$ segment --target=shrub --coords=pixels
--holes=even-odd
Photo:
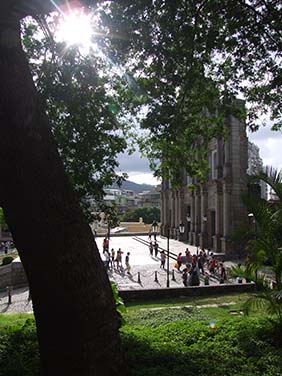
[[[7,265],[11,263],[12,263],[13,259],[13,257],[11,256],[7,256],[3,258],[2,262],[2,266]]]

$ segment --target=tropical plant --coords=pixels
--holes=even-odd
[[[236,267],[232,269],[233,276],[242,276],[249,280],[255,281],[258,288],[258,293],[248,300],[245,306],[247,313],[250,308],[265,306],[268,312],[275,315],[278,320],[282,331],[282,229],[282,173],[271,167],[266,167],[256,175],[251,178],[254,181],[262,180],[267,183],[276,195],[277,199],[275,202],[269,202],[256,196],[249,194],[242,195],[242,199],[249,212],[249,217],[251,221],[250,226],[245,232],[245,238],[249,238],[246,248],[247,256],[245,266]],[[266,270],[266,264],[270,269],[270,277]],[[274,278],[275,282],[274,284],[269,281]]]
[[[255,181],[260,180],[265,181],[271,188],[277,196],[277,201],[269,203],[269,202],[263,199],[253,196],[247,194],[242,197],[243,201],[249,212],[249,215],[252,220],[251,224],[253,233],[253,239],[249,240],[247,246],[248,256],[247,265],[250,270],[255,272],[259,270],[259,268],[265,264],[270,264],[272,270],[274,274],[277,287],[280,291],[282,287],[282,173],[271,167],[266,167],[251,179]]]

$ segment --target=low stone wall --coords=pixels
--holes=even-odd
[[[226,295],[232,293],[243,293],[247,292],[249,293],[255,291],[255,283],[245,283],[237,284],[226,284],[205,286],[201,286],[178,288],[149,289],[131,290],[120,290],[119,293],[120,297],[125,301],[123,302],[142,301],[155,300],[171,298],[180,298],[196,296]]]
[[[22,286],[28,285],[27,278],[23,267],[21,262],[15,261],[10,264],[5,266],[1,266],[0,269],[0,288],[1,290],[5,289],[9,286],[17,287]]]
[[[23,267],[21,262],[12,262],[11,267],[11,276],[12,286],[20,286],[27,285],[28,283],[25,271]]]
[[[12,284],[12,280],[11,275],[12,277],[11,268],[11,264],[7,264],[9,265],[1,266],[0,269],[0,289],[4,289],[8,286],[11,286]]]

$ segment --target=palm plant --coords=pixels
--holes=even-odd
[[[277,318],[282,330],[282,171],[278,172],[275,168],[267,167],[252,178],[253,181],[263,180],[268,184],[277,196],[277,201],[270,203],[263,199],[247,194],[243,195],[242,199],[253,220],[251,228],[247,230],[249,236],[251,231],[252,235],[248,240],[246,248],[248,256],[244,267],[237,268],[233,268],[232,274],[244,276],[247,279],[255,281],[259,291],[250,299],[246,302],[245,309],[247,314],[251,307],[264,306],[269,314],[273,314]],[[270,264],[271,273],[275,280],[275,285],[271,287],[264,268],[265,264]]]

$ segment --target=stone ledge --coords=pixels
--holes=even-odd
[[[168,298],[180,298],[196,296],[223,295],[233,293],[237,293],[254,292],[256,288],[255,283],[243,283],[241,284],[234,284],[202,286],[177,288],[150,289],[122,290],[119,291],[119,296],[123,299],[125,303],[130,302],[137,301],[152,300],[156,300]]]

